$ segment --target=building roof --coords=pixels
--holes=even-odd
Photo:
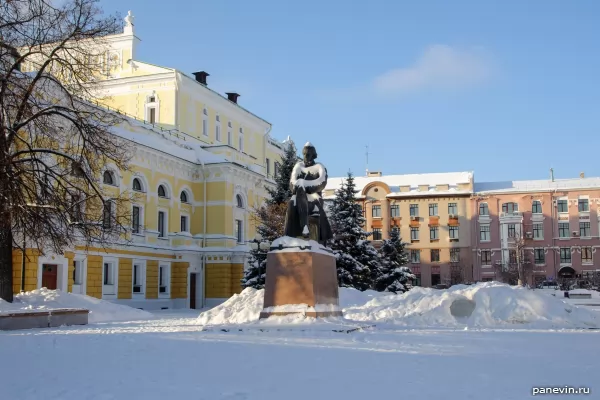
[[[535,180],[513,181],[487,182],[483,182],[475,183],[474,191],[477,193],[501,193],[542,191],[561,190],[594,189],[600,189],[600,177],[591,177],[589,178],[555,179],[554,181],[550,180]]]
[[[437,185],[449,185],[450,189],[454,189],[453,193],[457,193],[456,187],[460,184],[467,184],[471,182],[473,178],[473,171],[468,171],[464,172],[434,173],[379,176],[372,176],[366,177],[362,176],[358,176],[354,178],[357,190],[361,191],[369,184],[373,182],[382,182],[389,186],[392,192],[400,192],[400,186],[408,186],[416,191],[402,192],[408,195],[422,194],[427,192],[417,192],[418,187],[422,185],[428,185],[432,190]],[[335,190],[340,188],[342,182],[345,181],[346,177],[334,177],[329,178],[325,190]],[[439,194],[442,192],[436,192],[430,190],[431,194]],[[464,193],[470,193],[469,190]]]

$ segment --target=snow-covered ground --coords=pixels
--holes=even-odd
[[[2,370],[2,398],[14,400],[113,400],[142,398],[146,400],[182,399],[221,400],[392,399],[396,398],[462,400],[466,399],[513,400],[530,398],[533,386],[592,386],[593,394],[600,365],[600,331],[534,331],[370,329],[338,334],[321,326],[270,327],[253,327],[225,332],[218,329],[203,331],[197,320],[198,313],[186,312],[182,316],[172,311],[167,313],[156,312],[162,318],[141,322],[127,322],[52,329],[5,332],[0,333],[0,359],[11,361]],[[564,395],[564,399],[574,399],[582,396]]]
[[[594,323],[597,313],[570,305],[554,297],[495,283],[447,290],[416,289],[402,296],[390,296],[375,292],[341,291],[341,304],[354,321],[346,319],[315,320],[291,317],[255,322],[262,305],[262,292],[250,290],[209,311],[173,310],[158,311],[144,321],[136,310],[121,309],[111,316],[118,319],[132,311],[136,321],[95,323],[85,326],[0,332],[0,360],[10,360],[1,373],[0,398],[15,400],[109,400],[142,398],[148,400],[171,398],[210,400],[390,399],[395,398],[461,400],[467,399],[513,400],[530,398],[535,387],[591,387],[593,399],[600,362],[600,329],[554,329]],[[51,293],[38,293],[30,303],[37,307],[50,305]],[[96,314],[108,316],[112,305],[95,300]],[[71,308],[83,306],[68,297]],[[566,394],[560,398],[574,399],[582,396]],[[67,303],[62,300],[57,305],[63,308]]]
[[[90,312],[88,318],[90,323],[142,320],[154,317],[151,313],[141,310],[84,295],[63,292],[59,290],[50,290],[43,288],[32,291],[21,293],[16,295],[13,303],[8,303],[0,299],[0,313],[40,310],[59,309],[69,308],[72,309],[88,309]]]

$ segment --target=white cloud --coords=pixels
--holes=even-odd
[[[488,79],[492,71],[492,64],[486,54],[480,49],[475,48],[469,49],[459,49],[446,45],[432,45],[426,49],[420,57],[412,66],[390,70],[375,78],[372,83],[375,90],[381,94],[396,94],[432,88],[454,88],[468,86],[480,83]]]

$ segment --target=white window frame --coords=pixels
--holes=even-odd
[[[165,182],[161,182],[157,185],[157,197],[160,199],[170,199],[171,197],[171,189],[168,184],[164,183]],[[158,191],[160,186],[164,187],[165,195],[164,197],[159,195],[158,196]]]
[[[133,203],[132,206],[132,214],[131,212],[132,218],[132,225],[131,227],[133,236],[134,235],[144,235],[144,214],[145,210],[143,205],[137,203]],[[134,232],[133,215],[133,208],[138,206],[139,210],[139,232]]]
[[[202,134],[207,137],[209,136],[208,131],[208,112],[206,108],[206,107],[203,108],[202,123]]]
[[[536,240],[543,240],[544,238],[544,224],[542,223],[533,223],[532,225],[532,229],[533,239]],[[538,230],[537,231],[542,233],[541,234],[541,236],[537,237],[535,236],[536,232],[536,230],[535,228],[534,230],[535,225],[541,225],[541,230],[542,231]]]
[[[118,294],[118,258],[112,257],[103,257],[102,266],[102,299],[116,299]],[[105,277],[106,269],[105,264],[109,264],[112,265],[111,271],[112,279],[112,284],[105,284]]]
[[[139,176],[133,176],[131,183],[131,190],[136,193],[146,193],[146,187],[145,180],[143,179]],[[139,191],[134,189],[133,186],[135,180],[137,180],[140,184],[140,186],[141,190]]]
[[[132,262],[132,297],[134,298],[138,297],[145,298],[146,280],[146,261],[142,260],[134,259]],[[135,280],[136,264],[140,269],[140,281],[137,286],[140,286],[141,288],[139,292],[134,291],[135,284]]]
[[[221,138],[222,124],[221,123],[219,114],[217,114],[215,120],[215,137],[216,141],[220,142],[222,141]]]
[[[188,213],[184,212],[180,212],[180,232],[186,233],[190,233],[190,216]],[[181,230],[181,219],[184,218],[186,219],[186,230]]]
[[[449,230],[449,238],[452,239],[459,239],[460,234],[459,227],[460,226],[450,226],[448,232]]]
[[[171,264],[166,262],[159,262],[158,277],[158,294],[159,298],[170,298],[171,294],[170,288],[171,280]],[[167,272],[163,279],[163,287],[165,287],[165,292],[161,292],[161,286],[160,282],[161,276],[161,269],[164,268]]]
[[[102,209],[102,228],[105,229],[113,229],[116,222],[116,212],[117,204],[115,200],[111,198],[105,200],[105,204],[103,204]],[[110,225],[107,227],[105,227],[105,207],[107,203],[111,203],[110,210]]]
[[[160,239],[168,239],[169,233],[169,217],[168,210],[164,208],[159,208],[157,211],[157,228],[158,236],[156,236]],[[160,212],[164,213],[164,217],[165,219],[163,222],[164,232],[164,236],[161,236],[160,227]]]
[[[482,266],[490,266],[492,265],[492,261],[491,250],[487,249],[483,250],[482,250],[480,255],[481,263]],[[490,256],[488,260],[484,260],[484,257],[482,256],[484,252]]]
[[[227,142],[227,144],[230,146],[232,146],[232,124],[230,120],[228,123]]]
[[[410,255],[411,263],[414,264],[420,264],[420,250],[415,249],[411,249],[410,251]],[[416,257],[413,257],[413,255],[416,255]]]
[[[569,213],[569,202],[568,197],[561,197],[555,200],[557,201],[556,205],[557,213],[562,214],[564,215]],[[566,201],[567,209],[567,211],[560,211],[558,205],[558,203],[561,201]]]
[[[578,209],[578,213],[589,214],[591,209],[591,204],[590,199],[588,195],[580,195],[579,197],[578,195],[577,205]],[[585,211],[579,211],[579,201],[582,200],[587,200],[587,208],[589,208]]]
[[[244,150],[244,135],[243,128],[241,127],[239,128],[238,147],[240,152],[243,152]]]
[[[149,123],[153,123],[150,120],[150,108],[155,110],[154,114],[155,118],[154,125],[160,121],[160,102],[157,95],[153,93],[146,97],[144,112],[144,120]],[[152,102],[150,101],[153,96],[155,101]]]
[[[236,243],[244,243],[244,220],[242,219],[234,219],[234,232]]]
[[[532,202],[532,214],[537,214],[535,215],[542,214],[543,214],[543,206],[541,200],[533,200]],[[537,203],[539,203],[540,209],[542,211],[538,212],[533,212],[534,207],[533,206],[533,205]]]
[[[80,283],[78,283],[73,279],[72,293],[82,294],[85,295],[86,293],[87,269],[87,258],[84,256],[74,256],[73,262],[75,263],[74,268],[74,275],[80,278]],[[79,269],[79,274],[77,274],[77,269]],[[76,266],[79,265],[79,268]]]
[[[490,224],[480,224],[479,231],[479,241],[482,242],[486,243],[491,241],[491,228]],[[482,239],[481,232],[482,234],[482,228],[485,226],[487,226],[488,230],[487,229],[488,236],[487,234],[488,238],[486,239]]]

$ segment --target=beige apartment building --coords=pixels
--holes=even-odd
[[[407,248],[410,255],[410,268],[417,277],[417,284],[423,286],[434,286],[440,284],[449,284],[472,280],[471,221],[470,197],[473,193],[473,172],[416,174],[384,176],[381,172],[370,172],[366,177],[355,177],[356,188],[359,192],[356,199],[361,203],[366,221],[366,230],[373,232],[370,238],[376,246],[389,237],[391,229],[399,229],[401,238],[408,243]],[[329,178],[324,194],[326,199],[332,199],[345,178]]]

